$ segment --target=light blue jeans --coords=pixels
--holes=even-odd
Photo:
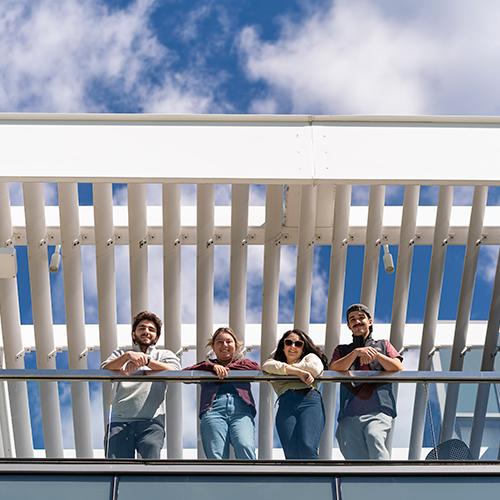
[[[208,459],[229,459],[229,444],[233,446],[236,459],[245,460],[255,460],[255,426],[252,408],[248,405],[235,393],[218,394],[209,409],[201,416],[200,427],[202,441],[205,454]]]

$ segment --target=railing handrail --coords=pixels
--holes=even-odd
[[[0,369],[0,381],[69,381],[99,381],[103,382],[124,380],[133,381],[142,381],[146,378],[152,381],[159,381],[193,383],[211,381],[221,382],[225,381],[232,382],[240,381],[253,382],[270,382],[276,380],[293,380],[298,378],[291,376],[272,375],[259,371],[231,371],[226,379],[220,380],[211,372],[186,370],[176,371],[155,371],[147,370],[128,375],[109,370],[29,369]],[[393,382],[403,383],[422,382],[453,383],[500,383],[500,371],[470,371],[466,372],[458,371],[413,371],[391,372],[367,371],[351,371],[345,372],[325,371],[318,381],[325,382],[366,382],[370,383]]]

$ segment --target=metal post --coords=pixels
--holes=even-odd
[[[13,433],[10,408],[7,390],[7,383],[4,381],[0,381],[0,451],[2,458],[10,458],[14,457],[14,446]],[[0,349],[0,368],[4,369],[3,349]]]
[[[66,313],[68,350],[69,365],[70,369],[82,370],[87,368],[87,350],[85,334],[83,283],[81,263],[79,211],[77,183],[58,183],[62,252],[64,289],[64,298]],[[76,457],[81,458],[93,458],[89,388],[87,383],[73,382],[71,386],[74,433]]]
[[[385,186],[379,185],[372,185],[370,189],[370,196],[366,235],[365,250],[361,294],[361,302],[366,305],[374,314],[379,262],[380,249],[382,242],[381,238],[383,214],[385,198]]]
[[[399,351],[403,348],[403,342],[406,320],[410,279],[413,251],[416,235],[416,222],[420,187],[413,185],[405,188],[401,226],[400,240],[398,250],[397,264],[391,322],[390,339],[391,344]]]
[[[133,317],[141,311],[148,309],[148,254],[147,247],[148,243],[147,222],[146,185],[142,184],[129,184],[128,189],[129,242],[130,274],[131,298],[131,313]]]
[[[481,371],[490,371],[494,370],[495,358],[497,354],[497,347],[500,325],[500,253],[499,253],[490,307],[481,367]],[[470,449],[474,459],[477,460],[479,457],[484,429],[489,396],[490,384],[479,384],[476,400],[470,440]]]
[[[297,259],[295,297],[294,327],[302,330],[308,333],[310,318],[311,296],[315,232],[316,226],[315,221],[317,186],[307,185],[301,186],[301,193],[299,231],[297,251]]]
[[[232,188],[231,231],[230,287],[229,318],[229,325],[235,332],[244,341],[246,318],[247,268],[248,228],[248,218],[249,186],[245,184],[234,184]]]
[[[5,364],[8,369],[24,369],[24,349],[22,341],[19,313],[19,307],[17,285],[17,278],[10,279],[0,279],[0,313],[5,360]],[[16,457],[21,458],[33,458],[33,448],[26,382],[18,381],[9,381],[8,390],[10,405],[10,409]],[[15,244],[12,238],[12,228],[8,184],[0,182],[0,246],[10,246]]]
[[[282,201],[282,193],[283,187],[279,185],[268,185],[266,193],[266,214],[265,231],[263,281],[262,327],[261,332],[261,362],[265,361],[276,347],[277,333],[279,286],[280,248],[283,210]],[[273,447],[273,407],[274,395],[271,385],[266,383],[260,385],[259,424],[259,436],[258,453],[259,459],[271,459]]]
[[[484,214],[487,200],[488,186],[475,186],[474,195],[469,227],[460,294],[450,365],[450,370],[459,371],[463,369],[464,356],[474,289],[476,272],[482,233]],[[460,384],[449,384],[447,388],[443,419],[443,424],[441,428],[441,442],[450,439],[453,435]]]
[[[338,185],[335,193],[334,216],[330,263],[330,272],[325,339],[325,352],[328,357],[332,355],[334,348],[339,344],[342,319],[342,313],[345,279],[347,251],[349,240],[349,215],[351,200],[351,186]],[[323,386],[323,395],[326,417],[326,422],[320,445],[320,457],[324,459],[331,459],[332,455],[335,411],[336,384],[328,383]]]
[[[93,187],[94,217],[96,258],[97,291],[98,299],[99,334],[100,353],[101,361],[105,360],[117,346],[116,290],[115,269],[115,254],[114,250],[115,242],[113,219],[112,185],[108,183],[95,183]],[[104,422],[105,428],[108,424],[109,408],[111,404],[112,384],[107,382],[102,384]]]
[[[439,309],[446,251],[449,235],[449,226],[453,197],[453,186],[440,186],[439,199],[432,251],[425,311],[419,363],[419,370],[427,371],[432,369],[432,356],[431,351],[434,346],[436,327]],[[422,384],[418,384],[416,390],[409,449],[409,459],[420,459],[424,429],[425,415],[427,400],[425,389]]]
[[[181,206],[180,186],[176,184],[163,184],[162,190],[163,220],[164,229],[163,234],[164,317],[165,333],[164,342],[165,347],[177,353],[182,347],[181,322]],[[167,427],[167,458],[183,458],[182,411],[182,384],[169,384],[166,397]]]
[[[46,228],[45,224],[44,187],[42,183],[23,183],[28,251],[28,259],[36,349],[37,369],[56,369],[55,356],[56,352],[54,343],[52,313],[48,264]],[[40,382],[40,397],[45,448],[47,458],[63,458],[61,419],[57,386],[56,382]]]
[[[403,343],[406,321],[411,270],[413,254],[413,250],[417,236],[416,234],[416,224],[420,187],[415,185],[405,187],[400,237],[398,252],[396,273],[392,311],[392,315],[390,335],[390,342],[399,352],[403,347]],[[388,445],[390,451],[392,448],[393,426],[389,434]],[[398,384],[393,384],[393,391],[395,399],[397,399],[398,389]]]
[[[196,318],[197,328],[196,344],[197,360],[205,359],[205,345],[213,330],[214,275],[214,185],[200,184],[197,188],[197,272],[196,279],[197,283],[196,300]],[[198,454],[201,458],[203,454],[200,436],[198,434]]]

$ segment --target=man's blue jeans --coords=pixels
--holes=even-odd
[[[109,429],[106,458],[135,458],[136,449],[139,458],[152,459],[160,458],[161,449],[162,449],[165,437],[165,429],[159,419],[153,419],[149,420],[144,420],[124,422],[112,422]]]
[[[276,426],[286,459],[318,459],[318,449],[320,440],[325,424],[325,415],[321,393],[314,389],[305,389],[303,390],[288,390],[279,397],[279,408],[276,417]]]
[[[209,409],[201,416],[200,425],[201,436],[204,450],[206,457],[210,459],[229,459],[229,444],[233,446],[236,459],[247,460],[255,460],[255,427],[252,407],[247,404],[235,393],[217,394]]]

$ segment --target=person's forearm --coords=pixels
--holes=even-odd
[[[122,354],[122,355],[112,360],[102,367],[103,369],[116,370],[121,370],[125,363],[127,362],[128,358],[126,354]]]
[[[399,371],[403,370],[403,366],[401,360],[397,358],[392,358],[381,353],[379,353],[377,357],[377,360],[382,366],[386,371]]]
[[[339,371],[348,371],[356,359],[357,355],[356,351],[353,351],[342,358],[337,360],[330,363],[329,368],[330,370]]]
[[[286,365],[286,374],[289,375],[299,376],[305,372],[305,370],[303,370],[292,365]]]
[[[173,364],[166,363],[162,362],[152,359],[150,359],[149,363],[145,366],[148,366],[151,370],[158,371],[164,371],[169,370],[173,371],[175,370],[179,370],[180,368]]]

